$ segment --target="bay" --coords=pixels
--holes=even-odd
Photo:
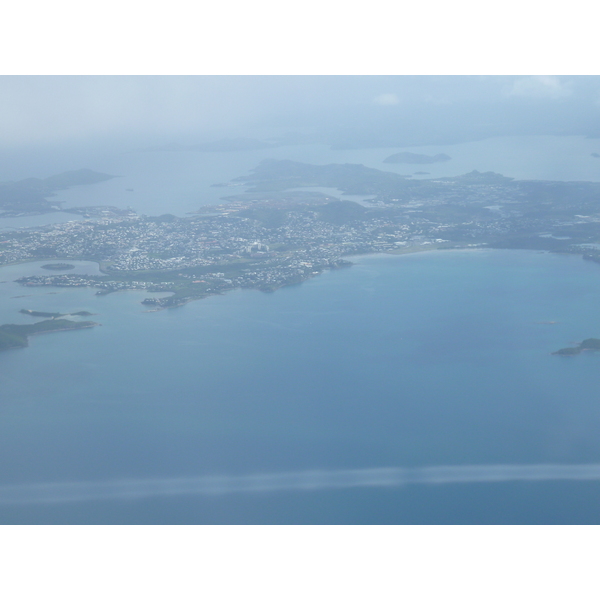
[[[101,328],[32,337],[29,348],[0,353],[0,486],[59,482],[165,479],[389,467],[422,467],[434,465],[571,464],[600,462],[599,354],[555,357],[550,352],[587,337],[600,337],[600,269],[578,257],[521,251],[473,250],[359,257],[352,268],[327,272],[309,281],[268,294],[248,290],[212,297],[172,310],[148,313],[139,302],[147,293],[127,292],[97,297],[91,289],[25,290],[11,282],[20,273],[34,272],[41,264],[30,263],[0,268],[0,278],[10,291],[0,301],[4,322],[28,322],[18,308],[62,311],[89,310]],[[528,482],[406,486],[401,488],[283,490],[209,496],[178,494],[170,496],[0,506],[1,523],[599,523],[598,482]],[[82,264],[77,269],[94,269],[94,263]]]
[[[600,461],[597,356],[589,353],[572,358],[551,357],[551,351],[600,333],[596,308],[600,292],[598,266],[574,257],[515,251],[467,251],[360,257],[352,269],[330,272],[302,284],[267,295],[254,291],[239,291],[159,313],[146,313],[140,302],[149,293],[129,292],[97,297],[91,289],[24,288],[13,282],[19,276],[46,273],[37,262],[0,268],[0,315],[2,322],[29,323],[34,320],[18,312],[22,307],[50,312],[92,311],[101,328],[31,337],[29,349],[0,353],[0,486],[71,482],[138,481],[307,471],[480,464],[592,463]],[[0,506],[0,523],[598,523],[597,482],[521,482],[364,489],[258,492],[207,497],[192,495]],[[228,153],[164,152],[94,153],[93,164],[79,164],[77,156],[63,169],[86,167],[120,176],[100,184],[60,191],[56,198],[67,206],[110,204],[148,214],[185,214],[245,188],[211,186],[247,173],[264,158],[282,158],[317,164],[353,162],[410,176],[419,169],[435,177],[490,170],[515,178],[600,181],[597,140],[574,136],[514,136],[446,146],[345,150],[313,145]],[[452,161],[427,165],[392,165],[382,161],[397,151],[451,155]],[[78,218],[67,213],[0,220],[3,229]],[[44,172],[7,173],[6,178],[52,175],[64,168],[52,160]],[[74,261],[76,273],[99,273],[97,264]],[[336,189],[317,189],[334,196]]]

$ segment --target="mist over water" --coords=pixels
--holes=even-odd
[[[171,151],[107,152],[86,160],[82,157],[58,163],[50,169],[37,169],[34,161],[28,163],[26,171],[22,171],[22,177],[47,176],[66,170],[86,167],[119,177],[95,185],[75,187],[57,192],[54,199],[64,208],[83,206],[112,205],[122,209],[130,207],[140,214],[155,215],[169,213],[183,217],[203,206],[226,202],[221,198],[244,193],[245,186],[211,187],[215,184],[229,183],[235,178],[247,174],[264,159],[285,159],[312,164],[363,164],[369,167],[419,178],[451,177],[477,170],[481,172],[492,171],[518,179],[542,179],[562,181],[600,181],[600,160],[590,156],[596,150],[600,151],[600,142],[580,136],[523,136],[490,138],[480,141],[449,145],[343,150],[336,150],[325,144],[306,144],[267,149],[223,152]],[[450,161],[424,165],[389,164],[383,162],[386,157],[401,150],[430,155],[445,153],[453,157]],[[13,219],[0,219],[0,228],[29,226],[78,218],[68,213]],[[342,198],[340,190],[331,189],[326,192]],[[413,175],[421,170],[428,175]]]
[[[236,188],[210,188],[213,183],[224,183],[253,169],[263,158],[288,159],[317,164],[350,162],[411,175],[416,171],[428,171],[431,177],[458,175],[474,170],[493,171],[515,178],[599,181],[600,161],[590,154],[600,153],[598,119],[599,79],[590,77],[281,77],[12,77],[1,80],[5,117],[0,120],[0,181],[14,181],[30,177],[44,177],[85,167],[121,177],[98,185],[73,188],[59,193],[56,199],[68,206],[103,204],[132,207],[145,215],[169,212],[180,215],[216,201]],[[175,145],[181,147],[242,138],[275,145],[267,149],[212,152],[147,150]],[[447,153],[453,160],[420,167],[382,163],[388,155],[402,149],[427,154]]]

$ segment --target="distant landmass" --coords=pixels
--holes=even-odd
[[[70,171],[55,175],[42,180],[43,184],[53,190],[66,189],[73,186],[94,184],[115,178],[116,176],[106,174],[87,169],[80,169],[78,170]],[[23,180],[26,181],[33,181],[31,180]]]
[[[343,164],[313,165],[287,160],[265,159],[248,175],[235,178],[233,183],[242,183],[248,187],[245,193],[260,194],[285,191],[305,187],[319,187],[336,188],[349,195],[376,195],[378,200],[385,202],[402,196],[408,199],[409,195],[414,195],[412,199],[430,199],[434,196],[447,193],[449,184],[462,186],[483,185],[509,185],[514,179],[492,172],[482,173],[476,170],[460,176],[435,180],[426,179],[412,180],[401,174],[375,169],[359,164]]]
[[[387,157],[383,162],[385,163],[402,164],[429,164],[439,162],[444,162],[452,159],[446,154],[439,154],[432,156],[407,152],[401,152]]]
[[[41,214],[59,210],[58,203],[46,199],[54,196],[56,191],[63,190],[76,185],[89,185],[112,179],[116,176],[97,172],[87,169],[66,172],[43,179],[29,178],[15,182],[0,182],[0,212],[0,216],[5,217],[21,216],[31,214]]]
[[[407,178],[396,173],[382,171],[359,164],[342,164],[314,165],[287,160],[263,159],[250,175],[235,178],[233,182],[245,184],[251,186],[247,191],[259,193],[282,191],[300,187],[324,187],[341,189],[344,193],[364,195],[378,193],[382,188],[387,186],[395,189],[405,184]]]
[[[552,354],[557,355],[563,355],[568,356],[575,355],[579,354],[584,351],[589,350],[597,351],[600,350],[600,339],[594,338],[589,338],[584,340],[575,347],[570,347],[564,348],[552,353]]]
[[[31,325],[7,324],[0,326],[0,350],[26,347],[28,344],[28,337],[37,334],[88,328],[93,327],[99,324],[91,321],[79,321],[77,322],[64,319],[49,319]]]
[[[492,185],[496,184],[503,185],[507,185],[515,179],[490,171],[484,173],[474,170],[470,172],[447,180],[453,180],[465,184],[471,184]]]

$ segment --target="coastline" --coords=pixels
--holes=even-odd
[[[361,256],[368,257],[378,256],[385,257],[416,255],[437,251],[452,252],[474,252],[499,249],[484,246],[462,247],[446,247],[436,244],[418,245],[389,250],[344,255],[340,260],[344,263],[340,265],[321,268],[318,273],[312,272],[307,276],[267,287],[263,286],[249,287],[238,286],[223,290],[205,291],[197,295],[181,294],[181,300],[165,306],[155,305],[143,312],[156,312],[170,308],[175,308],[186,305],[191,302],[218,295],[223,295],[235,289],[255,289],[264,293],[272,293],[282,288],[300,284],[322,274],[326,271],[353,267],[356,263],[349,259],[359,260]],[[81,262],[92,263],[98,266],[98,270],[103,277],[110,277],[111,273],[106,270],[107,262],[90,259],[84,261],[80,259],[61,258],[60,260],[68,260],[72,262]],[[119,289],[99,289],[96,294],[102,296],[123,291],[143,291],[143,289],[133,287],[129,288]],[[48,259],[35,259],[6,264],[1,266],[0,268],[22,264],[47,262]],[[183,290],[163,290],[156,293],[170,293],[164,298],[174,298]],[[71,286],[55,286],[50,285],[46,287],[67,287]],[[93,289],[96,285],[84,286]],[[80,275],[71,271],[70,275]],[[177,268],[171,271],[176,272]],[[169,271],[162,271],[163,274]]]
[[[26,332],[6,330],[6,328],[23,327],[28,330],[31,326],[15,325],[7,324],[0,326],[0,340],[1,344],[0,351],[29,347],[29,337],[43,334],[67,331],[87,329],[100,326],[100,323],[89,321],[84,322],[70,321],[64,321],[71,326],[64,326],[56,328],[28,331]],[[34,326],[50,322],[46,320],[33,325]]]
[[[40,331],[27,334],[27,337],[58,332],[79,330],[84,329],[92,328],[103,325],[100,323],[93,322],[92,324],[88,324],[77,327],[68,327],[50,330],[44,331]]]

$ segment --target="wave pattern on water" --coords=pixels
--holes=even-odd
[[[161,496],[198,495],[206,496],[239,493],[259,493],[285,491],[314,491],[363,487],[382,487],[393,488],[405,485],[507,482],[522,481],[600,481],[600,464],[575,464],[569,465],[539,464],[535,465],[488,465],[434,466],[419,468],[382,468],[351,470],[317,470],[297,472],[235,476],[207,476],[191,478],[137,479],[91,482],[54,483],[10,485],[0,486],[0,504],[55,503],[110,499],[138,499]]]

